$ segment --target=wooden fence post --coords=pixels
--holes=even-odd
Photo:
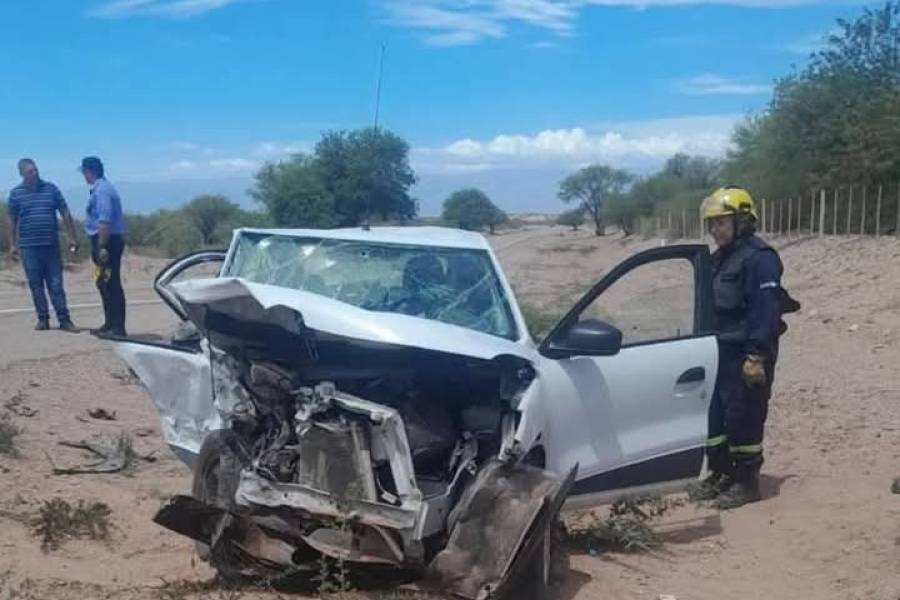
[[[783,199],[778,202],[778,230],[780,236],[784,234],[783,224],[784,226],[784,210],[783,212],[784,203]]]
[[[866,227],[865,229],[866,221],[867,197],[867,185],[863,185],[862,206],[860,228],[860,234],[865,237],[866,231]]]
[[[792,198],[788,199],[787,223],[787,235],[790,236],[792,227],[793,206]]]
[[[838,206],[839,191],[840,187],[836,187],[834,195],[833,214],[833,235],[837,235]]]
[[[810,190],[810,202],[809,225],[809,234],[812,236],[815,232],[815,218],[816,196],[815,190]]]
[[[775,234],[775,202],[774,200],[769,203],[767,209],[769,216],[768,218],[769,222],[767,229],[770,236]]]
[[[851,220],[852,216],[853,196],[854,186],[851,184],[849,187],[849,193],[847,213],[847,228],[845,234],[849,236],[851,233]]]
[[[900,238],[900,182],[899,180],[897,186],[898,190],[897,205],[897,209],[895,217],[895,235]]]
[[[687,223],[686,214],[686,210],[687,209],[683,208],[681,213],[681,217],[682,239],[688,239]]]
[[[882,197],[883,185],[879,184],[877,199],[876,203],[875,230],[875,235],[876,237],[880,236],[881,224]]]
[[[763,198],[761,201],[761,210],[760,214],[761,218],[761,233],[767,233],[766,210],[766,199]]]
[[[826,190],[823,188],[820,193],[820,203],[819,226],[819,236],[824,236],[825,220]]]

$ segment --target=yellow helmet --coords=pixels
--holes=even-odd
[[[701,206],[701,213],[704,220],[717,217],[732,215],[749,215],[758,220],[758,216],[754,202],[751,196],[744,188],[729,186],[723,188],[719,188],[704,200]]]

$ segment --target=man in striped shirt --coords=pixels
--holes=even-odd
[[[57,212],[62,216],[70,243],[70,251],[77,252],[77,240],[74,223],[61,193],[55,185],[41,179],[35,161],[26,158],[19,161],[18,168],[23,181],[10,192],[8,204],[8,217],[11,245],[11,254],[14,259],[20,255],[38,318],[35,329],[41,331],[49,329],[49,310],[45,288],[49,293],[61,330],[71,332],[79,331],[71,321],[67,306],[63,283],[62,259],[60,255]]]

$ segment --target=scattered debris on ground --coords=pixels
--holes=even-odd
[[[88,414],[91,418],[99,420],[113,421],[117,420],[116,411],[108,411],[103,408],[96,408],[88,410]]]
[[[72,538],[81,539],[104,540],[108,538],[110,526],[110,509],[106,504],[99,502],[87,503],[81,499],[74,505],[61,498],[57,497],[44,503],[32,524],[34,536],[41,538],[41,547],[45,552],[57,550],[64,541]]]
[[[4,403],[4,409],[17,416],[29,418],[37,415],[38,411],[29,406],[24,403],[28,396],[20,390]]]
[[[10,414],[4,414],[0,416],[0,454],[17,458],[20,454],[15,444],[15,438],[22,433],[22,429],[14,423]]]
[[[57,467],[48,454],[48,458],[53,466],[53,473],[59,475],[99,473],[113,473],[127,470],[134,466],[136,460],[142,460],[146,462],[156,462],[156,457],[152,454],[142,456],[137,454],[134,449],[131,437],[127,433],[122,433],[110,444],[100,444],[84,441],[76,442],[60,441],[59,445],[71,448],[85,450],[102,459],[98,462],[72,467]]]
[[[111,373],[111,377],[119,381],[123,385],[140,385],[140,379],[134,371],[130,369],[126,371],[118,371]]]
[[[608,551],[633,552],[644,552],[652,550],[660,545],[660,541],[652,526],[660,518],[672,509],[683,506],[684,500],[659,496],[643,496],[641,497],[619,500],[610,506],[606,515],[602,518],[593,512],[575,518],[569,525],[569,536],[570,542],[585,549],[590,554]]]

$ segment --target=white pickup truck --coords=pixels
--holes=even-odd
[[[513,292],[488,242],[479,234],[434,226],[335,230],[239,229],[227,251],[203,251],[172,262],[155,280],[158,294],[196,333],[166,345],[119,339],[115,349],[146,385],[158,409],[166,441],[194,470],[193,494],[172,498],[154,520],[197,541],[204,554],[225,577],[277,577],[318,572],[322,555],[358,566],[396,568],[466,598],[489,597],[526,578],[528,594],[540,595],[549,587],[557,554],[553,527],[562,507],[587,508],[623,495],[676,488],[699,476],[717,364],[709,251],[705,245],[659,247],[633,256],[603,276],[539,344],[532,340]],[[221,261],[217,277],[181,278],[191,266]],[[654,281],[652,292],[636,283]]]

